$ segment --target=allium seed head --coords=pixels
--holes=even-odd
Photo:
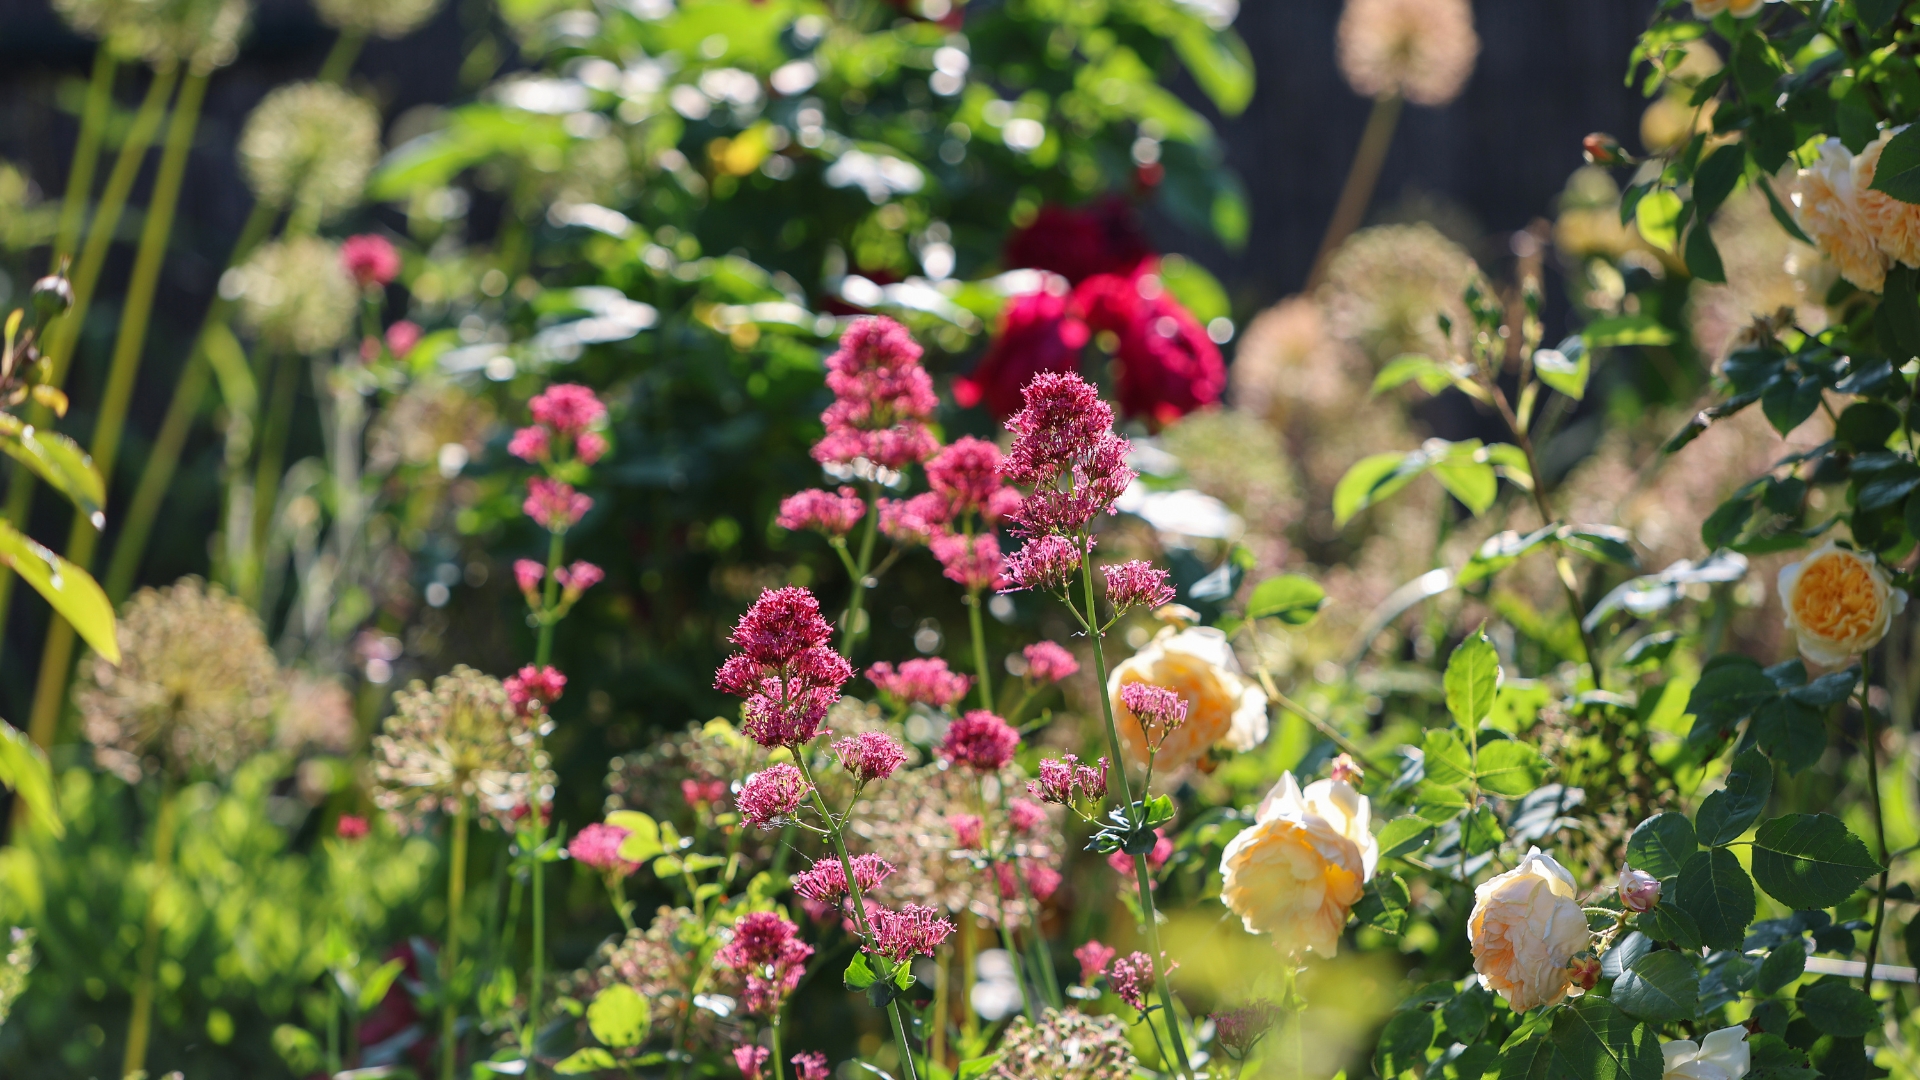
[[[229,271],[222,281],[222,289],[238,297],[240,321],[245,328],[273,346],[306,355],[321,353],[339,344],[350,332],[359,291],[340,264],[338,252],[332,244],[316,237],[306,236],[260,245],[244,264]]]
[[[361,203],[365,185],[380,152],[380,119],[377,109],[365,99],[333,83],[303,82],[283,86],[269,93],[245,120],[238,146],[242,171],[256,197],[275,206],[292,205],[325,219]]]

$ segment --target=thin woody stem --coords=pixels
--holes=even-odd
[[[1870,703],[1871,669],[1871,656],[1862,656],[1862,671],[1858,698],[1862,714],[1862,740],[1866,756],[1871,809],[1881,867],[1874,920],[1865,958],[1863,973],[1863,990],[1870,994],[1884,925],[1890,867],[1878,773],[1878,731],[1875,715]]]

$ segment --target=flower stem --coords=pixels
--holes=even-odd
[[[816,811],[827,824],[829,841],[841,864],[858,933],[864,943],[877,945],[866,918],[863,898],[852,861],[844,842],[845,821],[834,818],[819,791],[806,756],[801,748],[795,748],[793,758],[809,788],[809,792]],[[893,1030],[908,1080],[918,1080],[917,1068],[897,998],[891,998],[888,1005]],[[876,951],[872,954],[880,969],[881,979],[891,980],[894,966]]]
[[[1399,94],[1389,93],[1376,98],[1333,214],[1309,275],[1307,290],[1311,290],[1323,280],[1332,255],[1362,221],[1390,147],[1402,104]]]
[[[784,1066],[780,1035],[780,1015],[777,1011],[770,1021],[771,1043],[771,1055],[774,1072],[774,1080],[784,1080]]]
[[[533,1063],[540,1020],[545,963],[544,844],[546,837],[546,820],[540,804],[540,792],[537,780],[543,740],[541,732],[544,716],[543,712],[535,717],[533,737],[533,759],[537,777],[530,793],[530,812],[534,841],[533,861],[530,874],[532,933],[527,1025],[522,1037],[522,1047],[531,1076],[536,1071]],[[550,537],[543,600],[543,609],[537,636],[535,666],[543,668],[550,663],[556,621],[545,616],[554,608],[559,588],[556,572],[564,557],[564,532],[553,532]]]
[[[143,944],[138,959],[138,973],[131,1010],[121,1076],[144,1071],[156,986],[156,974],[162,927],[160,923],[160,897],[170,877],[177,814],[176,797],[171,777],[163,778],[154,831],[154,870],[146,907]]]
[[[446,942],[442,952],[441,977],[443,1001],[442,1019],[441,1080],[454,1080],[456,1074],[458,1005],[454,992],[459,959],[459,932],[464,898],[468,840],[468,805],[465,795],[461,793],[453,826],[448,886],[448,909]]]
[[[63,198],[54,249],[54,270],[58,271],[60,258],[73,255],[84,222],[99,158],[103,133],[112,103],[113,84],[118,71],[118,62],[112,49],[103,46],[96,49],[94,65]]]
[[[991,710],[993,706],[990,669],[985,644],[982,614],[982,599],[979,590],[970,590],[965,599],[968,611],[981,708]]]
[[[365,43],[365,34],[353,31],[344,31],[337,38],[324,61],[316,81],[339,84],[345,81]]]
[[[1118,779],[1129,817],[1136,827],[1143,822],[1144,808],[1135,802],[1128,777],[1124,748],[1119,737],[1111,697],[1107,690],[1108,675],[1103,646],[1104,633],[1098,622],[1092,566],[1090,560],[1083,558],[1081,567],[1084,601],[1086,605],[1085,620],[1093,649],[1096,671],[1096,693],[1100,700],[1114,766],[1112,772]],[[1158,997],[1166,1013],[1168,1030],[1181,1076],[1192,1080],[1194,1073],[1185,1049],[1164,970],[1165,965],[1159,948],[1155,909],[1146,857],[1142,854],[1134,856],[1135,875],[1145,933],[1152,960]]]
[[[1878,859],[1882,864],[1875,903],[1876,908],[1863,968],[1863,990],[1870,995],[1880,942],[1885,922],[1887,893],[1890,870],[1878,773],[1878,730],[1870,699],[1871,675],[1871,657],[1863,655],[1859,697],[1863,725],[1862,738],[1867,763],[1870,804],[1875,831]]]
[[[864,602],[877,534],[879,486],[877,482],[868,482],[868,508],[858,558],[855,563],[849,603],[843,616],[841,653],[851,661],[862,630],[861,623],[864,612]]]

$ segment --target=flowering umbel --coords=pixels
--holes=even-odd
[[[795,875],[791,883],[795,894],[817,903],[834,903],[850,895],[845,869],[838,859],[829,857],[816,862],[810,869]],[[864,895],[876,888],[895,872],[895,867],[877,855],[869,853],[850,858],[854,871],[854,882]]]
[[[742,651],[729,658],[716,673],[715,688],[746,699],[744,733],[765,747],[796,746],[817,736],[829,708],[839,700],[841,687],[852,677],[852,668],[829,645],[833,629],[820,614],[818,601],[807,589],[792,586],[764,592],[737,624],[731,640]]]
[[[749,1011],[762,1016],[775,1016],[804,973],[806,960],[815,950],[797,939],[797,926],[774,912],[754,912],[742,916],[734,926],[732,940],[715,955],[715,963],[745,975],[745,1003]]]
[[[930,377],[920,363],[922,351],[905,327],[887,318],[862,318],[852,323],[843,333],[838,350],[828,358],[826,382],[836,399],[820,417],[827,431],[811,452],[822,465],[850,466],[857,473],[872,465],[892,471],[927,460],[938,446],[926,423],[937,403]]]
[[[773,765],[749,778],[735,801],[746,823],[761,828],[769,828],[778,821],[792,816],[803,803],[812,789],[794,765],[785,762]]]
[[[940,917],[934,908],[907,903],[898,909],[876,908],[868,914],[873,939],[864,947],[868,951],[883,956],[895,964],[906,962],[916,955],[931,956],[936,948],[956,929],[952,922]]]
[[[1020,740],[1018,732],[998,716],[985,710],[971,710],[952,723],[939,749],[940,756],[948,761],[967,766],[979,772],[992,772],[1004,766],[1011,760]]]
[[[1015,437],[1001,465],[1002,474],[1012,481],[1032,489],[1011,517],[1015,531],[1029,538],[1029,545],[1048,536],[1078,537],[1098,515],[1107,513],[1135,476],[1125,463],[1131,444],[1113,432],[1113,413],[1092,385],[1073,373],[1047,373],[1037,376],[1024,390],[1025,407],[1005,424]]]
[[[406,825],[417,825],[421,816],[431,812],[454,813],[463,800],[474,799],[491,818],[506,821],[546,783],[545,761],[535,761],[533,722],[513,707],[501,681],[460,665],[428,687],[419,681],[394,695],[395,711],[372,745],[375,803]]]

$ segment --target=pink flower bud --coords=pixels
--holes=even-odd
[[[392,324],[385,333],[385,339],[388,350],[398,359],[404,359],[420,341],[424,333],[421,327],[412,321],[402,319]]]
[[[1592,990],[1601,977],[1601,963],[1597,958],[1590,956],[1581,956],[1573,959],[1569,966],[1571,982],[1582,990]]]
[[[605,437],[594,431],[586,431],[579,434],[575,441],[575,456],[582,464],[591,465],[597,462],[608,451],[609,443]]]
[[[548,430],[541,426],[535,425],[518,429],[509,442],[508,451],[512,456],[528,462],[537,462],[546,457],[550,450],[550,436]]]
[[[341,815],[336,823],[336,835],[345,840],[360,840],[369,834],[369,823],[367,818],[355,815]]]
[[[1335,758],[1331,765],[1330,776],[1336,782],[1357,786],[1364,777],[1364,772],[1354,758],[1343,752]]]
[[[1623,907],[1634,912],[1647,912],[1658,904],[1662,889],[1661,882],[1650,874],[1639,870],[1627,869],[1622,872],[1618,889],[1618,896]]]
[[[546,565],[532,559],[517,559],[514,564],[514,572],[519,589],[527,598],[530,605],[539,606],[538,591],[546,575]]]

